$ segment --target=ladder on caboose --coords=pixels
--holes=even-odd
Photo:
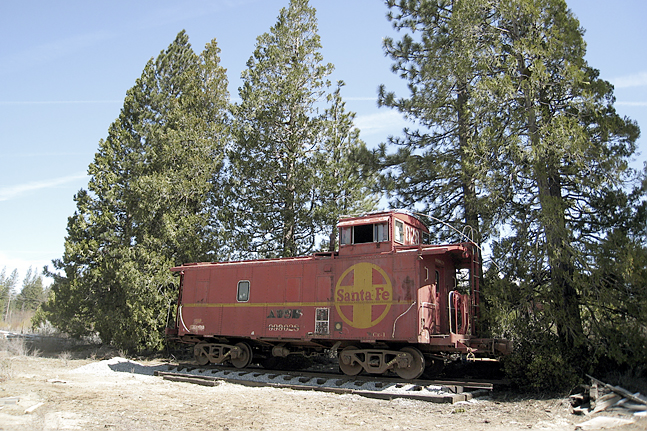
[[[479,334],[480,304],[480,295],[481,269],[481,256],[479,247],[475,244],[471,244],[472,249],[470,255],[470,272],[471,294],[472,299],[471,302],[471,316],[472,320],[471,325],[473,335]]]

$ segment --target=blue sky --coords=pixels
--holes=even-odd
[[[88,184],[87,167],[92,162],[99,140],[106,137],[108,128],[118,115],[126,92],[140,75],[146,62],[168,46],[180,30],[185,29],[196,52],[200,52],[207,42],[215,37],[221,50],[221,63],[228,71],[230,94],[236,98],[240,74],[253,51],[257,36],[268,31],[275,21],[281,7],[287,6],[289,0],[93,1],[82,0],[61,2],[24,0],[0,2],[0,261],[0,270],[6,266],[8,273],[17,267],[21,280],[30,265],[40,270],[54,259],[62,256],[67,219],[75,210],[73,195]],[[362,131],[362,138],[371,146],[385,141],[389,135],[398,135],[405,123],[395,112],[375,106],[377,87],[383,83],[390,89],[403,90],[406,84],[389,71],[391,63],[383,54],[381,39],[394,33],[385,17],[387,10],[381,0],[310,0],[316,8],[325,61],[336,65],[332,80],[345,80],[343,94],[349,109],[357,113],[356,124]],[[644,22],[647,17],[647,2],[643,0],[566,0],[586,31],[587,61],[616,86],[617,111],[637,121],[647,135],[647,57],[644,46],[647,36]],[[642,136],[639,141],[640,154],[634,165],[641,166],[647,155],[647,140]]]

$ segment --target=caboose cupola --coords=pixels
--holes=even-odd
[[[355,217],[347,217],[341,218],[337,226],[340,234],[340,255],[353,255],[388,252],[399,246],[415,246],[420,245],[423,236],[428,235],[428,230],[416,217],[407,212],[395,210],[371,213]]]

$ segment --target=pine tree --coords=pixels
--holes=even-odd
[[[391,194],[394,206],[411,208],[431,213],[436,219],[470,227],[475,241],[480,242],[482,235],[486,238],[500,201],[496,188],[492,188],[492,176],[501,177],[501,167],[496,157],[496,145],[500,139],[495,128],[498,120],[486,88],[480,84],[496,71],[496,57],[491,56],[497,40],[491,28],[493,11],[489,2],[418,0],[388,0],[389,17],[395,29],[404,33],[401,40],[385,39],[384,50],[394,61],[392,69],[408,82],[410,94],[406,97],[398,97],[381,86],[378,104],[396,109],[419,126],[416,130],[405,129],[403,138],[391,138],[391,144],[399,148],[396,153],[388,154],[386,145],[381,147],[384,186]]]
[[[614,192],[635,174],[628,167],[628,157],[635,152],[635,142],[639,133],[636,124],[618,116],[613,108],[612,87],[598,78],[598,72],[586,65],[583,31],[562,0],[520,1],[511,4],[503,2],[499,9],[505,60],[499,84],[510,96],[502,106],[507,106],[513,132],[519,137],[514,151],[519,177],[523,179],[517,188],[515,200],[519,208],[523,208],[519,222],[524,224],[524,234],[517,238],[516,248],[529,251],[524,244],[533,243],[536,265],[523,279],[532,279],[547,287],[545,293],[551,306],[547,316],[555,323],[563,351],[575,351],[584,341],[579,299],[582,286],[577,285],[578,271],[588,270],[587,257],[581,254],[593,237],[603,238],[612,226],[595,223],[599,198],[606,192]]]
[[[36,310],[44,299],[44,292],[42,276],[34,271],[30,266],[23,281],[22,288],[16,299],[17,306],[21,311],[30,310]]]
[[[323,64],[315,14],[307,0],[291,0],[289,7],[281,10],[276,24],[266,33],[258,37],[256,48],[242,75],[243,85],[239,90],[241,102],[235,109],[236,124],[233,145],[229,152],[229,194],[236,197],[228,205],[232,212],[221,218],[235,221],[232,227],[232,257],[288,257],[308,253],[316,247],[316,235],[322,231],[321,223],[331,223],[330,201],[324,202],[333,192],[329,181],[322,172],[328,168],[322,160],[325,145],[336,145],[344,158],[348,157],[355,147],[361,145],[355,136],[334,138],[326,135],[332,133],[350,133],[349,116],[345,112],[337,118],[338,125],[330,124],[332,111],[321,112],[330,83],[326,80],[333,68],[332,64]],[[338,114],[342,104],[337,95],[330,100],[338,105]],[[346,187],[358,187],[349,180]]]
[[[18,272],[15,268],[7,278],[6,273],[6,267],[3,267],[2,272],[0,272],[0,302],[1,306],[0,311],[3,320],[7,321],[9,317],[10,309],[15,296],[15,289],[18,279]]]
[[[595,264],[589,277],[586,278],[587,288],[581,290],[582,316],[591,329],[586,335],[590,339],[592,362],[605,367],[630,367],[636,370],[641,369],[647,361],[647,337],[644,332],[647,327],[647,199],[647,175],[644,175],[642,184],[629,192],[605,196],[606,205],[601,206],[601,222],[615,227],[600,241],[589,245],[588,252]],[[610,224],[605,218],[612,220]]]
[[[341,94],[345,82],[339,81],[334,92],[328,95],[329,107],[326,112],[324,139],[315,155],[314,165],[320,168],[316,171],[318,209],[316,215],[317,225],[322,227],[320,233],[329,238],[328,247],[331,252],[335,250],[337,233],[336,224],[341,215],[359,214],[375,210],[379,199],[372,191],[377,181],[375,172],[366,161],[367,150],[364,142],[359,138],[360,130],[355,127],[353,122],[355,114],[346,110]]]
[[[75,197],[77,210],[69,220],[65,254],[61,260],[54,261],[55,268],[65,272],[65,276],[56,276],[50,299],[44,308],[50,321],[56,326],[75,335],[98,332],[103,341],[130,350],[154,349],[160,347],[170,304],[177,292],[169,268],[180,263],[211,259],[219,235],[212,225],[208,196],[216,185],[223,160],[228,130],[228,97],[225,70],[219,66],[218,49],[215,41],[208,44],[200,57],[194,53],[184,32],[180,32],[172,44],[155,59],[148,62],[141,76],[127,94],[119,118],[110,126],[107,139],[101,141],[94,161],[89,168],[91,178],[87,190],[81,190]]]
[[[477,198],[476,212],[484,227],[493,221],[493,258],[499,265],[490,267],[486,296],[493,304],[488,314],[501,334],[520,341],[507,367],[523,384],[548,386],[574,379],[573,364],[578,364],[580,372],[605,356],[621,363],[635,363],[643,356],[621,357],[629,344],[619,339],[606,340],[604,349],[598,349],[593,340],[603,340],[611,327],[600,323],[597,314],[604,315],[617,326],[634,331],[633,346],[644,346],[645,302],[638,299],[643,272],[639,269],[645,255],[645,236],[627,227],[645,225],[644,188],[635,186],[644,178],[628,166],[640,131],[634,121],[618,116],[614,108],[613,86],[599,78],[599,72],[586,64],[583,31],[563,0],[461,1],[402,0],[397,6],[396,25],[409,28],[413,34],[422,34],[420,43],[407,36],[398,44],[387,41],[387,52],[397,60],[394,68],[410,81],[411,98],[397,99],[383,91],[381,99],[385,105],[397,107],[428,130],[408,134],[400,141],[406,148],[385,161],[395,161],[396,175],[386,176],[402,201],[412,204],[426,193],[435,199],[423,201],[439,214],[471,213],[465,178],[475,183],[478,196],[488,199],[499,207],[494,213]],[[446,154],[454,154],[454,169],[443,169]],[[612,255],[624,256],[623,264],[613,264]],[[618,286],[611,289],[607,272]],[[603,298],[615,302],[605,306]]]

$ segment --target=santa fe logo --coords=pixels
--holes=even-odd
[[[355,328],[369,328],[377,324],[384,319],[391,307],[392,295],[392,283],[383,269],[374,264],[363,262],[352,266],[345,271],[338,280],[335,289],[335,306],[338,313],[347,324]],[[374,314],[378,317],[373,318]]]

